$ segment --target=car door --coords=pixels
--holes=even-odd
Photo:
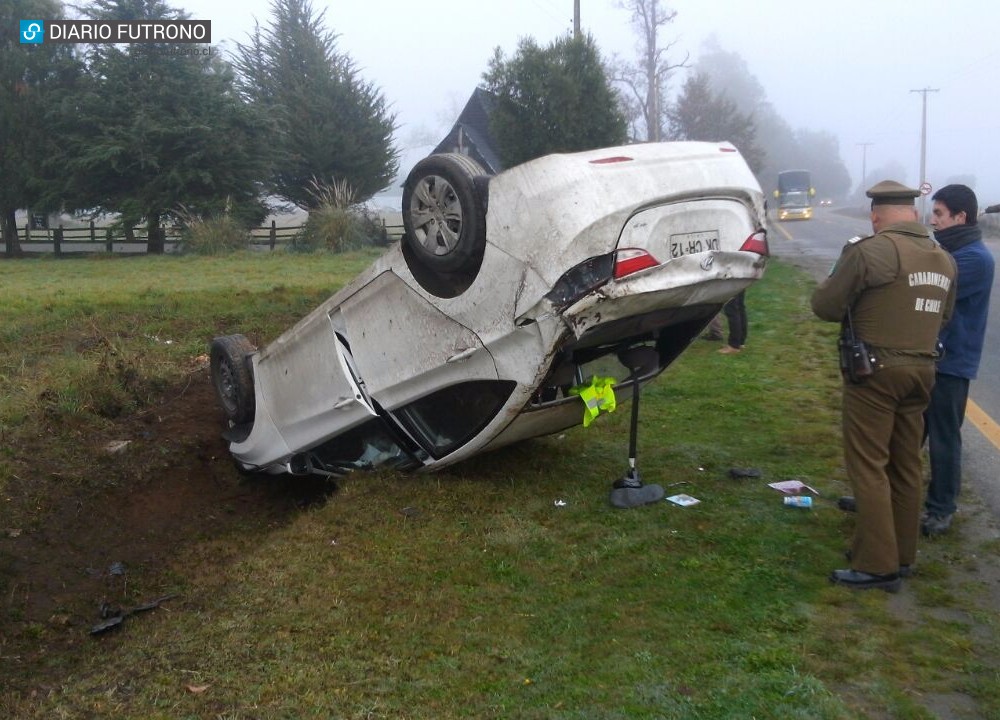
[[[349,348],[338,333],[331,316],[324,312],[313,315],[267,348],[256,364],[255,371],[267,413],[292,453],[300,452],[366,421],[377,414],[352,374]]]
[[[498,380],[497,368],[492,357],[477,334],[454,319],[391,272],[384,272],[358,293],[344,301],[340,308],[357,371],[368,393],[384,408],[390,411],[454,384],[480,380]]]

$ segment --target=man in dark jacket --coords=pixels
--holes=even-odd
[[[965,185],[953,184],[941,188],[933,196],[932,224],[936,240],[954,257],[958,269],[956,306],[951,320],[943,329],[939,338],[944,348],[943,357],[937,362],[935,383],[925,418],[930,457],[931,475],[921,527],[923,534],[929,536],[941,534],[950,528],[960,489],[962,468],[961,459],[962,446],[961,427],[964,419],[970,383],[976,377],[983,348],[994,272],[994,258],[982,240],[981,230],[977,223],[978,205],[974,192]]]
[[[920,452],[925,413],[935,376],[936,344],[942,324],[950,317],[954,304],[955,261],[931,239],[925,227],[918,223],[914,200],[919,192],[892,181],[884,181],[869,189],[873,235],[853,240],[843,250],[830,276],[815,289],[810,302],[817,317],[851,326],[851,335],[865,344],[855,352],[843,353],[845,374],[842,417],[845,467],[856,498],[857,520],[850,556],[851,568],[834,570],[830,578],[833,582],[857,589],[877,588],[897,592],[916,557],[923,479]]]

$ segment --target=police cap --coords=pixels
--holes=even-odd
[[[879,205],[914,205],[915,198],[920,197],[920,191],[910,188],[898,182],[890,180],[886,180],[878,183],[866,191],[866,195],[872,199],[872,206]]]

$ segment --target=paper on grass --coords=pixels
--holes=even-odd
[[[787,480],[777,482],[769,483],[769,487],[776,489],[785,494],[800,494],[804,488],[814,494],[819,495],[818,491],[810,486],[806,485],[799,480]]]
[[[669,501],[680,506],[689,506],[697,504],[701,501],[687,494],[679,494],[665,498]]]

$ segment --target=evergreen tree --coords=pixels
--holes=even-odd
[[[50,129],[45,110],[55,89],[70,81],[79,70],[69,45],[48,43],[36,44],[21,44],[16,30],[21,19],[44,19],[60,16],[62,6],[53,0],[0,0],[0,27],[5,29],[0,41],[0,167],[0,232],[6,256],[20,255],[20,247],[17,239],[16,210],[28,208],[44,211],[55,207],[44,207],[41,197],[46,181],[43,171],[43,161],[55,150],[54,135]]]
[[[813,183],[819,193],[825,196],[841,197],[850,190],[850,177],[840,155],[839,144],[834,136],[827,132],[804,129],[794,130],[767,99],[765,89],[750,71],[744,59],[736,53],[724,51],[714,39],[706,43],[695,67],[696,71],[707,76],[714,91],[725,95],[746,112],[752,114],[756,130],[756,142],[766,153],[762,166],[755,169],[760,183],[766,194],[775,188],[779,172],[791,169],[810,169]]]
[[[259,222],[264,213],[257,184],[266,171],[263,160],[255,153],[256,139],[263,126],[234,90],[231,69],[205,46],[160,44],[88,45],[86,79],[63,97],[58,114],[61,120],[62,152],[49,157],[50,164],[67,170],[67,183],[54,190],[68,207],[119,214],[127,234],[139,222],[146,222],[151,252],[162,252],[160,224],[183,208],[189,213],[212,214],[232,206],[246,222]],[[185,16],[158,0],[98,0],[86,9],[90,18],[111,20],[179,19]]]
[[[841,159],[838,138],[830,132],[809,130],[802,128],[795,133],[798,147],[803,149],[804,167],[810,170],[812,180],[818,195],[825,197],[847,198],[851,188],[851,179],[846,167]]]
[[[505,166],[509,167],[549,153],[578,151],[623,143],[626,139],[627,124],[605,73],[600,54],[590,35],[582,39],[566,38],[557,40],[543,49],[531,38],[522,39],[514,56],[508,61],[498,47],[483,77],[487,88],[497,98],[490,120],[491,131],[499,146],[498,151]]]
[[[757,144],[755,137],[756,131],[753,119],[750,114],[740,112],[736,104],[723,95],[713,93],[707,76],[701,73],[688,77],[675,104],[668,113],[670,137],[676,140],[728,141],[738,148],[752,171],[758,172],[763,162],[764,154]]]
[[[388,112],[385,99],[374,85],[361,79],[352,59],[336,50],[337,35],[324,28],[324,13],[316,14],[308,0],[274,0],[271,6],[272,20],[268,28],[257,27],[246,45],[239,44],[236,60],[242,95],[269,117],[279,132],[268,140],[274,149],[270,186],[274,193],[305,209],[315,205],[314,183],[330,186],[346,181],[358,199],[366,199],[389,184],[398,167],[398,152],[392,143],[396,117]]]

